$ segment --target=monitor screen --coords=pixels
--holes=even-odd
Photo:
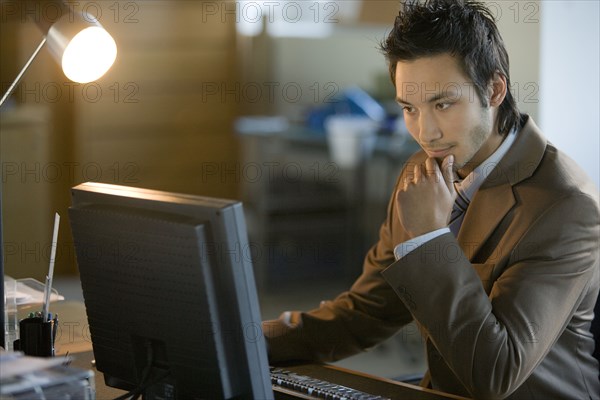
[[[273,399],[266,351],[251,261],[248,251],[248,241],[242,203],[235,201],[97,183],[85,183],[72,188],[72,203],[69,214],[97,369],[104,374],[107,385],[128,390],[143,390],[146,398]]]

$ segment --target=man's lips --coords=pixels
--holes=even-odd
[[[448,146],[450,147],[440,148],[431,149],[427,148],[424,148],[425,152],[431,157],[436,158],[443,158],[450,154],[451,149],[452,150],[453,146]]]

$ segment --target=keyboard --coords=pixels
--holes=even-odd
[[[309,398],[338,400],[384,400],[388,398],[367,393],[341,385],[288,371],[284,369],[271,367],[270,370],[271,378],[271,382],[274,388],[280,387],[303,395],[299,398]]]

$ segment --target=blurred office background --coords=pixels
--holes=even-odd
[[[398,107],[393,104],[394,91],[378,45],[391,28],[399,6],[397,0],[287,1],[77,1],[71,7],[94,14],[118,42],[118,60],[100,81],[86,85],[70,83],[46,50],[42,52],[0,114],[5,261],[6,273],[15,278],[32,277],[42,280],[47,270],[53,212],[63,215],[56,268],[67,292],[77,297],[77,271],[67,217],[71,187],[86,180],[244,200],[251,248],[240,250],[242,256],[253,256],[264,318],[271,318],[287,308],[311,308],[348,286],[360,272],[364,252],[376,241],[396,176],[408,156],[418,148],[405,132]],[[597,184],[599,180],[599,7],[597,1],[488,1],[510,53],[513,90],[522,111],[530,113],[548,137],[579,162]],[[22,9],[19,1],[0,0],[0,76],[3,93],[41,39],[35,18],[54,18],[51,2],[41,1]],[[332,159],[322,121],[329,112],[365,112],[364,94],[385,110],[370,157],[342,166]],[[407,329],[366,363],[358,357],[346,365],[387,376],[421,370],[423,362],[417,331]]]

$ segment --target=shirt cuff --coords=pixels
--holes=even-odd
[[[414,238],[408,241],[398,244],[394,249],[395,260],[399,260],[422,245],[431,240],[446,233],[449,233],[450,231],[448,227],[444,227],[434,231],[432,231]]]

